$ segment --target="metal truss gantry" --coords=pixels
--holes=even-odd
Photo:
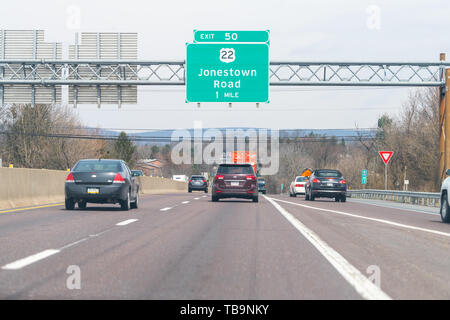
[[[158,61],[90,60],[86,61],[78,60],[0,60],[0,85],[36,85],[40,86],[77,85],[185,85],[185,61]],[[283,61],[270,63],[270,85],[277,86],[409,86],[413,87],[430,86],[443,87],[445,83],[444,71],[450,64],[445,62],[304,62]]]

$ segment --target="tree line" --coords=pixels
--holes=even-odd
[[[395,151],[388,167],[388,189],[400,190],[404,188],[404,180],[409,180],[408,190],[434,192],[440,189],[439,158],[439,141],[440,137],[439,118],[439,108],[440,94],[437,89],[426,88],[413,91],[403,105],[400,113],[394,117],[384,114],[378,118],[376,135],[367,138],[363,130],[355,129],[357,133],[356,139],[349,141],[335,137],[320,136],[312,133],[305,140],[294,137],[282,138],[284,142],[279,144],[280,164],[278,174],[266,177],[268,192],[280,192],[282,183],[285,191],[294,177],[301,174],[305,168],[319,168],[338,169],[343,173],[351,189],[371,188],[376,189],[384,189],[384,164],[377,152],[381,150]],[[171,144],[162,145],[153,144],[137,145],[122,131],[114,140],[69,138],[56,136],[62,132],[77,135],[99,135],[100,129],[86,129],[71,108],[57,105],[34,105],[20,104],[0,107],[0,157],[5,165],[12,163],[14,167],[41,168],[65,170],[72,167],[81,158],[119,158],[125,160],[132,168],[139,159],[155,158],[164,162],[163,175],[169,177],[173,174],[197,174],[203,172],[211,172],[212,166],[200,164],[174,165],[171,160]],[[364,168],[368,171],[367,185],[361,185],[361,172]]]

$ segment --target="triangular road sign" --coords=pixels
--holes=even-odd
[[[391,158],[393,154],[393,151],[379,151],[379,155],[380,155],[385,164],[386,165],[387,165]]]

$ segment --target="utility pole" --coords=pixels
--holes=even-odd
[[[439,89],[440,91],[440,183],[444,180],[446,176],[445,172],[449,168],[450,164],[450,139],[446,138],[450,136],[450,112],[447,112],[447,108],[450,108],[450,94],[448,94],[450,87],[450,69],[442,70],[443,74],[442,75],[445,79],[445,87]],[[440,55],[440,61],[446,61],[446,55],[442,52]]]

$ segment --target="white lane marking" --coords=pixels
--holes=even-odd
[[[123,221],[116,224],[116,226],[124,226],[134,222],[138,221],[138,219],[130,219]]]
[[[344,212],[335,210],[320,208],[301,204],[274,198],[269,198],[274,200],[290,204],[304,207],[321,211],[329,212],[341,215],[357,218],[365,220],[373,221],[390,225],[423,232],[435,234],[447,237],[450,237],[450,233],[443,232],[435,230],[418,227],[404,224],[382,219],[368,217]]]
[[[198,198],[194,198],[194,200],[199,200],[201,198],[196,197]]]
[[[352,265],[348,261],[332,248],[317,235],[303,224],[291,214],[283,208],[271,198],[262,195],[303,235],[317,250],[318,250],[345,279],[364,299],[377,300],[391,300],[391,298],[378,287],[368,279],[357,269]]]
[[[46,258],[59,252],[61,250],[49,249],[22,259],[16,261],[6,265],[1,268],[4,270],[17,270],[29,265],[38,261]]]
[[[173,208],[171,207],[168,207],[160,209],[160,211],[167,211]]]
[[[206,198],[208,196],[203,196],[201,197]]]
[[[365,200],[353,199],[347,199],[347,201],[354,203],[359,203],[366,204],[374,206],[388,208],[405,211],[410,211],[414,212],[440,216],[440,213],[435,213],[412,208],[403,208],[392,205],[384,204],[377,204],[369,202],[363,201]],[[438,208],[435,209],[439,210]],[[430,207],[433,208],[435,207]]]
[[[182,204],[187,204],[191,201],[183,201]]]

